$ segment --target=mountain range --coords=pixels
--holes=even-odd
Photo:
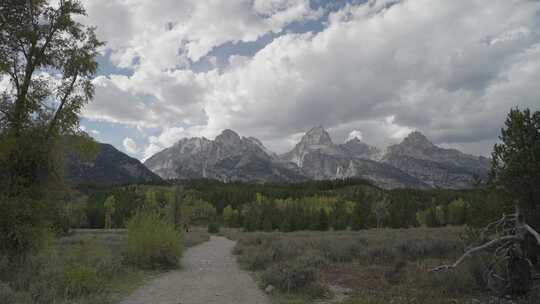
[[[165,179],[182,179],[205,178],[215,179],[227,182],[232,181],[255,182],[294,182],[306,180],[300,169],[293,164],[283,160],[266,148],[258,139],[251,137],[241,137],[232,130],[225,130],[212,141],[205,138],[186,138],[179,141],[175,145],[160,152],[149,158],[144,164],[155,173]]]
[[[155,183],[163,180],[147,168],[140,161],[125,154],[108,144],[99,143],[99,149],[96,156],[91,159],[86,159],[75,153],[68,153],[66,156],[65,176],[67,181],[72,184],[118,185],[146,183]]]
[[[335,144],[328,133],[321,125],[308,131],[290,152],[280,155],[275,154],[265,147],[260,140],[252,137],[242,137],[232,130],[225,130],[213,140],[202,137],[184,138],[171,147],[159,152],[147,159],[144,165],[163,179],[181,179],[210,178],[228,182],[232,181],[255,182],[290,182],[357,177],[365,178],[384,188],[451,188],[455,189],[471,187],[475,181],[486,179],[489,166],[489,159],[465,154],[455,149],[445,149],[432,144],[421,132],[412,132],[401,143],[388,147],[385,152],[356,138],[341,144]]]

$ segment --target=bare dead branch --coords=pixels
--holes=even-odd
[[[442,265],[434,268],[429,271],[434,272],[444,270],[452,269],[458,266],[468,257],[479,251],[486,250],[494,245],[504,241],[515,241],[513,242],[521,241],[521,238],[518,236],[513,235],[509,236],[504,236],[497,239],[492,240],[484,244],[470,249],[465,252],[455,263],[448,265]]]
[[[527,224],[523,224],[523,228],[532,235],[534,236],[538,244],[539,246],[540,244],[540,234],[534,229]]]

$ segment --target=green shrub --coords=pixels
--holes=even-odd
[[[15,294],[14,292],[8,284],[1,282],[0,283],[0,303],[7,304],[15,304]]]
[[[22,262],[15,264],[5,270],[9,277],[10,284],[17,295],[17,303],[33,303],[38,304],[61,303],[72,303],[79,299],[91,297],[92,299],[97,295],[105,294],[108,284],[119,271],[120,264],[118,259],[114,259],[111,253],[103,243],[92,238],[85,237],[76,241],[67,244],[61,243],[51,244],[42,248],[39,252],[26,256]]]
[[[56,286],[60,292],[70,298],[75,298],[97,293],[105,289],[107,281],[111,279],[113,275],[117,270],[118,266],[115,262],[110,252],[102,243],[92,239],[84,239],[79,243],[70,248],[59,263],[59,272]]]
[[[323,291],[319,281],[319,270],[325,263],[324,259],[318,256],[302,256],[292,261],[275,264],[262,273],[262,281],[267,285],[270,284],[284,291],[290,292],[309,291],[314,296],[318,296]]]
[[[42,241],[48,232],[48,225],[54,221],[48,218],[52,212],[48,209],[53,209],[54,205],[48,208],[46,202],[25,198],[27,197],[8,198],[0,195],[0,210],[2,210],[0,217],[0,255],[6,255],[11,257],[20,258],[37,251],[42,245]]]
[[[61,287],[69,297],[77,297],[97,292],[103,289],[104,285],[100,277],[98,270],[94,267],[85,265],[75,264],[65,268],[62,272],[59,282]]]
[[[319,244],[317,244],[317,248],[326,259],[333,262],[350,262],[356,257],[360,255],[365,250],[366,244],[366,240],[360,239],[324,238],[319,241]]]
[[[220,228],[219,224],[215,222],[211,222],[208,226],[208,233],[210,233],[215,234],[220,232]]]
[[[272,253],[266,250],[259,250],[253,247],[244,247],[241,254],[242,254],[239,258],[239,262],[246,268],[251,271],[262,270],[266,269],[273,261],[272,257]]]
[[[154,212],[148,213],[138,213],[129,220],[126,225],[128,233],[127,244],[124,255],[127,262],[141,268],[172,268],[177,267],[183,250],[181,236],[180,232],[176,230],[174,225],[169,223]]]
[[[283,239],[279,239],[271,240],[269,238],[265,245],[266,249],[261,250],[270,253],[273,261],[284,261],[292,259],[297,257],[305,253],[306,247],[305,242],[299,240]]]

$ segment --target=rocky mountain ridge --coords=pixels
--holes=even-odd
[[[212,141],[204,137],[186,138],[181,140],[173,146],[158,153],[146,160],[145,165],[154,172],[163,178],[172,179],[212,178],[227,182],[232,181],[257,182],[292,182],[305,180],[304,176],[293,166],[280,160],[277,156],[269,151],[258,139],[251,137],[241,137],[232,130],[225,130]]]
[[[214,178],[223,181],[266,182],[293,182],[312,179],[318,180],[357,177],[365,178],[384,188],[431,188],[435,187],[454,188],[469,188],[475,181],[486,177],[489,164],[488,159],[465,154],[453,149],[444,149],[436,146],[419,132],[413,132],[400,143],[389,147],[386,153],[355,138],[341,144],[335,144],[327,131],[320,125],[308,131],[291,151],[281,155],[277,155],[266,148],[260,140],[252,137],[241,137],[232,130],[225,130],[213,140],[203,138],[184,138],[171,147],[156,154],[147,160],[144,165],[164,179]]]
[[[381,161],[403,171],[429,185],[433,187],[448,188],[465,188],[469,187],[478,181],[487,179],[490,162],[488,158],[469,155],[454,149],[446,149],[438,147],[431,143],[422,133],[415,131],[410,134],[399,144],[390,146]]]

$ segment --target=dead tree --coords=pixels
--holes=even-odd
[[[378,201],[374,204],[373,208],[373,212],[375,215],[377,228],[382,228],[383,226],[384,221],[388,214],[388,209],[390,205],[390,201],[386,198],[383,199]]]
[[[456,268],[468,258],[484,251],[491,251],[491,256],[485,265],[483,273],[483,278],[488,288],[500,296],[507,295],[518,295],[527,293],[534,288],[540,288],[540,273],[536,272],[533,265],[524,249],[527,238],[532,238],[536,244],[540,245],[540,234],[525,222],[518,207],[514,214],[504,215],[498,220],[490,223],[481,230],[478,240],[481,245],[468,247],[462,256],[452,264],[444,265],[439,266],[430,270],[432,273]]]

